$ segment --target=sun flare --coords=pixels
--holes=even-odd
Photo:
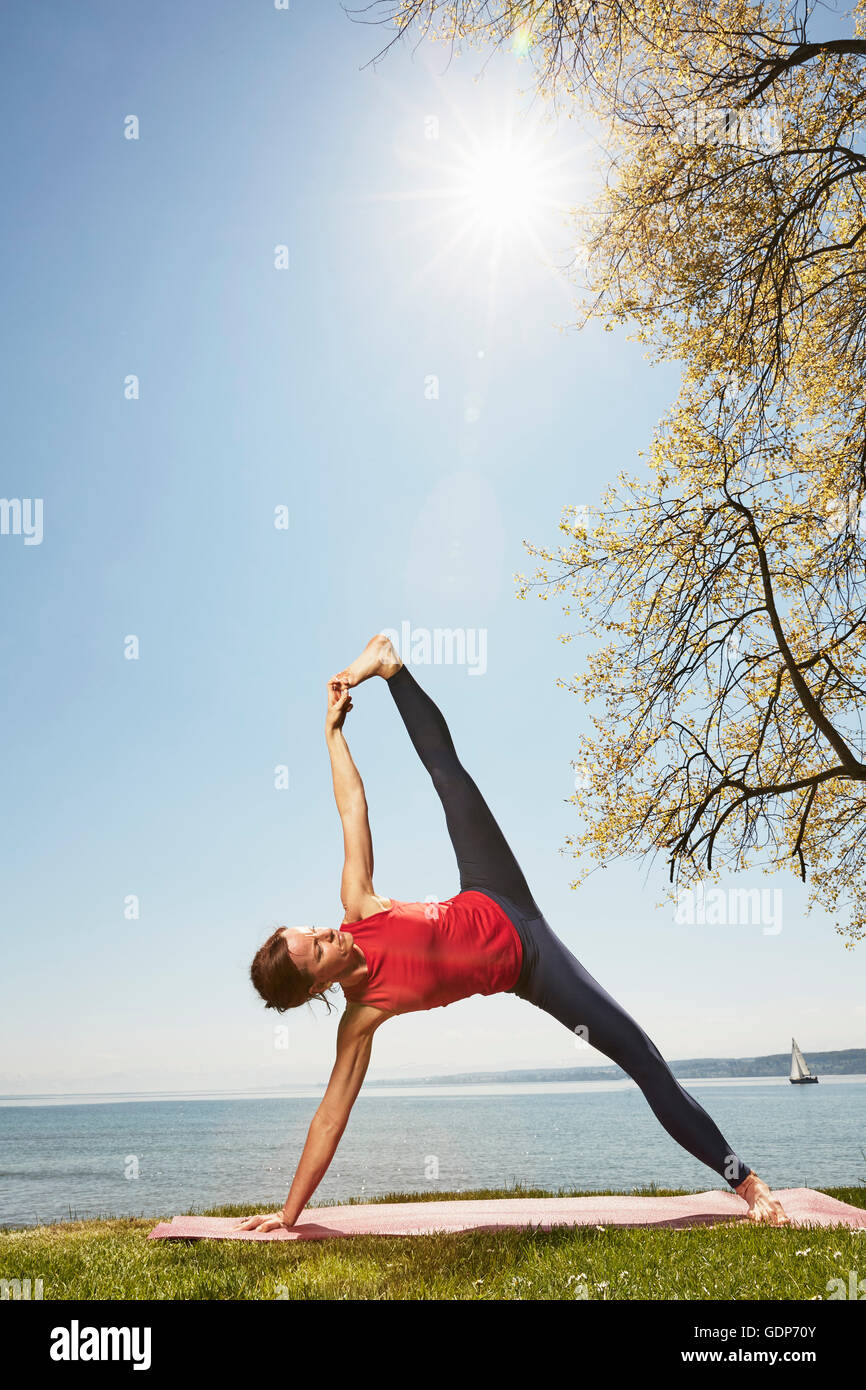
[[[573,232],[568,223],[576,205],[584,200],[591,177],[591,140],[584,131],[552,122],[543,111],[518,112],[511,98],[493,98],[483,100],[472,120],[465,109],[455,105],[443,113],[415,115],[415,132],[399,145],[406,177],[402,188],[372,196],[379,200],[404,204],[407,215],[402,231],[426,242],[427,254],[419,256],[405,287],[411,295],[432,282],[450,295],[486,295],[491,311],[506,292],[512,303],[521,286],[537,285],[536,271],[552,276],[570,304],[566,271],[574,259]]]
[[[525,230],[546,206],[545,193],[537,165],[526,148],[505,143],[474,152],[467,161],[464,193],[470,214],[478,222],[500,232],[522,226]]]

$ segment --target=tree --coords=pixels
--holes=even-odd
[[[518,37],[534,58],[538,89],[555,101],[562,95],[609,123],[611,150],[607,180],[593,208],[580,210],[588,267],[579,323],[598,318],[610,330],[625,324],[655,359],[682,363],[680,395],[656,430],[641,474],[618,476],[592,520],[567,506],[559,524],[567,539],[556,547],[524,543],[541,563],[532,582],[519,575],[519,593],[559,594],[587,631],[607,634],[570,686],[599,704],[585,752],[592,770],[576,799],[586,827],[567,842],[575,855],[606,865],[616,856],[665,853],[674,886],[723,869],[742,869],[761,855],[768,869],[789,864],[831,914],[849,947],[866,934],[866,765],[861,711],[866,680],[866,329],[864,314],[864,181],[866,162],[859,133],[866,101],[864,0],[853,10],[850,36],[826,38],[808,4],[634,4],[621,0],[502,0],[391,0],[368,8],[396,25],[398,38],[415,28],[453,44],[504,44]]]

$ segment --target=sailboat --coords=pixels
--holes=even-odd
[[[799,1084],[818,1083],[818,1077],[812,1074],[795,1039],[792,1038],[792,1051],[790,1075],[789,1079],[792,1084]]]

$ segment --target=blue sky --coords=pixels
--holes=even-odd
[[[784,928],[675,924],[658,872],[618,865],[571,892],[574,864],[559,851],[577,815],[568,803],[585,712],[557,683],[579,666],[581,649],[556,640],[569,626],[554,601],[516,600],[514,574],[532,568],[522,542],[554,543],[563,506],[594,501],[620,468],[633,468],[676,388],[676,370],[653,368],[626,335],[575,329],[566,264],[572,235],[564,220],[540,215],[535,239],[510,234],[496,259],[493,229],[467,234],[465,167],[473,150],[484,161],[508,124],[561,202],[590,196],[597,153],[577,119],[545,124],[527,60],[404,44],[370,66],[388,36],[330,4],[185,3],[20,6],[4,18],[2,255],[7,269],[3,497],[44,499],[42,544],[0,535],[3,590],[3,994],[0,1093],[109,1091],[318,1082],[331,1070],[336,1016],[266,1013],[246,977],[253,951],[276,924],[338,924],[341,839],[322,732],[326,681],[380,628],[457,628],[487,636],[486,671],[446,663],[414,668],[448,717],[458,749],[493,807],[554,930],[670,1057],[784,1052],[793,1032],[806,1052],[864,1044],[863,963],[822,916],[802,917],[803,892],[783,874]],[[442,813],[380,681],[359,689],[346,733],[368,790],[379,892],[409,901],[458,891]],[[519,999],[500,995],[396,1019],[377,1033],[370,1079],[517,1066],[598,1064],[557,1022]],[[289,1022],[290,1048],[274,1048],[274,1024]],[[127,116],[138,116],[139,140],[124,138]],[[273,527],[277,506],[289,508],[288,530]],[[139,399],[124,398],[128,375],[139,377]],[[135,635],[140,657],[124,659],[124,639]],[[139,897],[139,919],[124,917],[128,895]],[[278,765],[288,767],[288,789],[273,785]],[[276,269],[275,247],[285,245],[290,265]],[[757,869],[744,886],[768,886]]]

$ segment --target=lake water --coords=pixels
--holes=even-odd
[[[277,1209],[284,1203],[321,1091],[167,1097],[0,1098],[0,1225],[22,1225],[104,1215],[141,1215],[155,1218],[226,1203],[248,1204],[250,1212]],[[519,1184],[550,1189],[630,1188],[647,1184],[708,1190],[726,1186],[724,1180],[679,1147],[659,1124],[636,1085],[629,1081],[365,1088],[358,1098],[331,1167],[309,1204],[402,1191],[463,1190]],[[712,1117],[734,1150],[773,1187],[866,1184],[866,1077],[828,1077],[811,1086],[791,1086],[785,1078],[680,1081]]]

